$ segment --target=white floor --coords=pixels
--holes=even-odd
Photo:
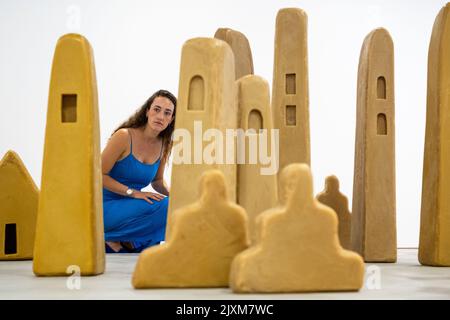
[[[417,258],[417,249],[398,249],[398,262],[394,264],[366,264],[366,277],[364,287],[358,292],[291,294],[233,294],[229,288],[213,289],[160,289],[134,290],[131,285],[131,277],[138,255],[126,254],[107,254],[106,272],[101,276],[76,278],[72,277],[35,277],[32,272],[32,261],[0,261],[0,299],[155,299],[190,300],[197,299],[212,300],[221,299],[225,300],[238,299],[450,299],[450,268],[426,267],[419,265]]]

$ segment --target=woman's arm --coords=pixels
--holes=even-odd
[[[129,187],[120,183],[116,180],[110,177],[109,174],[110,171],[113,167],[117,160],[118,160],[124,155],[128,148],[129,140],[129,135],[127,129],[120,129],[112,135],[101,155],[102,161],[103,187],[108,190],[115,193],[122,195],[127,195],[126,191]]]
[[[154,179],[151,183],[153,189],[161,194],[168,196],[169,196],[169,189],[164,180],[164,171],[166,163],[167,162],[163,159],[160,163],[159,167]]]
[[[121,195],[128,196],[126,193],[128,186],[126,186],[109,176],[109,172],[117,161],[122,158],[122,156],[130,152],[128,148],[129,144],[129,135],[128,130],[122,129],[114,133],[102,153],[102,165],[103,183],[103,187],[110,191]],[[151,200],[161,201],[164,197],[155,193],[147,192],[143,192],[135,189],[131,197],[144,200],[151,204],[153,203]]]

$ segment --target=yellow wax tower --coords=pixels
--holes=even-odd
[[[18,154],[13,151],[8,151],[0,161],[0,260],[16,260],[33,259],[33,254],[39,193],[38,189]]]
[[[246,131],[251,128],[255,132],[248,132],[245,136],[245,163],[238,162],[238,173],[237,200],[238,204],[245,208],[248,215],[249,231],[251,242],[255,241],[255,220],[258,214],[272,207],[276,204],[277,186],[277,172],[264,172],[271,166],[268,164],[262,164],[261,160],[258,156],[262,149],[266,149],[268,153],[273,152],[271,149],[272,141],[270,132],[273,128],[270,106],[269,87],[267,81],[258,76],[249,75],[242,78],[237,81],[238,92],[239,122],[239,127]],[[266,130],[267,145],[262,145],[260,139],[260,129]]]
[[[428,54],[428,86],[425,142],[422,191],[421,218],[419,249],[419,260],[421,264],[435,266],[450,266],[450,147],[449,143],[450,137],[450,102],[448,94],[450,83],[450,2],[440,10],[434,24]]]
[[[305,163],[310,165],[310,145],[309,112],[308,73],[307,46],[307,15],[303,10],[295,8],[287,8],[279,11],[276,20],[276,27],[274,61],[272,105],[274,128],[280,129],[280,170],[290,163]]]
[[[177,114],[174,139],[172,175],[171,180],[171,196],[169,202],[169,211],[166,237],[170,236],[171,213],[175,210],[196,201],[198,196],[195,186],[199,183],[198,179],[204,171],[214,168],[222,171],[226,178],[226,184],[230,186],[236,186],[236,175],[235,146],[228,147],[224,138],[226,134],[226,129],[237,129],[237,105],[236,100],[234,56],[232,50],[226,42],[212,38],[196,38],[187,41],[183,46],[181,60]],[[230,201],[236,201],[236,189],[232,187],[230,191]],[[183,137],[177,144],[177,134]]]
[[[361,254],[366,262],[395,262],[397,257],[396,236],[396,204],[395,181],[395,132],[394,109],[394,55],[393,42],[387,30],[380,28],[371,32],[365,39],[361,51],[358,74],[358,85],[354,174],[352,220],[352,249]]]
[[[85,38],[76,34],[66,34],[58,40],[53,60],[47,117],[41,189],[38,212],[33,269],[35,274],[41,276],[68,275],[68,268],[78,267],[82,275],[94,275],[103,273],[105,264],[104,257],[104,243],[102,197],[102,184],[98,108],[96,79],[92,48]]]
[[[219,28],[216,32],[214,36],[216,38],[227,42],[230,46],[234,54],[235,60],[235,78],[236,80],[244,76],[254,74],[254,70],[253,63],[252,54],[249,42],[245,35],[238,31],[233,30],[229,28]]]

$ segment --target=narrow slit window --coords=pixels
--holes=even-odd
[[[254,109],[249,113],[248,122],[248,127],[249,129],[253,129],[258,133],[260,129],[263,129],[263,121],[262,116],[259,110]]]
[[[194,76],[191,80],[190,82],[189,91],[188,106],[188,110],[193,110],[200,111],[204,110],[204,81],[202,77],[198,76]]]
[[[63,94],[62,97],[62,119],[61,119],[63,123],[72,122],[72,123],[77,122],[77,95],[75,94]]]
[[[5,227],[4,251],[5,255],[16,254],[17,252],[17,237],[16,224],[6,224]]]
[[[384,77],[383,76],[379,76],[377,80],[377,98],[380,99],[386,99],[386,81]]]
[[[286,94],[296,94],[296,75],[295,73],[293,74],[286,74]]]
[[[286,125],[289,126],[295,126],[296,124],[296,106],[294,105],[287,105],[286,108]]]
[[[384,113],[380,113],[377,117],[377,134],[380,135],[387,135],[387,125],[386,116]]]

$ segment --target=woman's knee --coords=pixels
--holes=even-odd
[[[165,197],[162,201],[161,199],[162,202],[160,210],[161,215],[160,215],[162,219],[162,224],[165,225],[166,223],[168,212],[169,201],[169,197]]]
[[[168,196],[158,201],[156,200],[152,200],[153,203],[152,204],[148,204],[147,202],[146,206],[145,215],[150,214],[152,215],[158,213],[162,213],[166,214],[168,210],[169,202]]]
[[[162,210],[167,211],[168,209],[169,201],[169,197],[166,197],[161,200],[160,201],[160,210]]]

